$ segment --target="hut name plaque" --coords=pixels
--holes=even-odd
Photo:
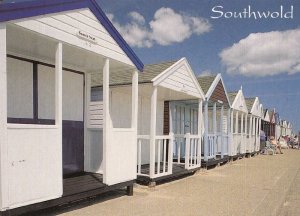
[[[78,37],[84,40],[86,40],[93,43],[97,44],[98,42],[96,37],[90,34],[80,30],[78,30],[76,34]]]

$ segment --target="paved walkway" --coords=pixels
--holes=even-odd
[[[261,155],[251,158],[247,158],[207,171],[200,171],[194,175],[180,180],[150,188],[142,186],[137,186],[134,190],[134,197],[123,196],[124,192],[118,192],[108,195],[104,198],[99,198],[82,203],[55,213],[67,216],[72,215],[143,215],[223,215],[237,216],[244,215],[300,215],[298,208],[300,201],[300,151],[296,150],[285,150],[283,155],[279,155],[271,156]]]

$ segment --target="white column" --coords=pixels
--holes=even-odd
[[[243,145],[244,147],[244,114],[241,114],[241,135],[242,139],[240,149],[240,153],[243,153],[241,154],[245,153],[244,150]]]
[[[198,133],[199,139],[198,146],[197,161],[198,159],[200,166],[201,164],[201,156],[202,148],[201,150],[202,142],[201,144],[202,140],[202,136],[203,126],[202,124],[203,120],[203,110],[202,112],[203,100],[201,99],[199,99],[198,106]]]
[[[235,124],[235,133],[239,133],[239,123],[238,125],[239,121],[239,113],[240,112],[236,111],[236,115]]]
[[[103,120],[104,118],[103,127],[103,174],[104,172],[103,179],[104,184],[108,181],[107,176],[108,176],[107,172],[109,171],[107,167],[108,167],[108,164],[106,163],[107,159],[107,155],[109,143],[111,126],[110,124],[111,122],[110,112],[110,108],[109,103],[110,105],[109,89],[110,61],[109,59],[105,59],[103,70]]]
[[[246,152],[246,148],[248,141],[247,135],[248,133],[247,134],[248,128],[248,114],[245,114],[245,133],[244,137],[245,135],[244,142],[244,152]]]
[[[204,160],[207,161],[208,159],[208,150],[209,146],[208,133],[208,102],[206,99],[205,103],[204,114],[204,146],[203,144],[204,148]]]
[[[8,172],[7,143],[7,65],[6,30],[6,23],[0,23],[0,164],[0,207],[3,208],[8,207]]]
[[[91,75],[90,73],[86,73],[85,78],[85,109],[84,116],[85,121],[84,122],[85,126],[84,133],[85,144],[84,149],[85,154],[84,161],[84,170],[90,170],[91,165],[90,154],[90,143],[89,138],[88,127],[90,124],[90,116],[89,109],[91,98]],[[99,144],[100,146],[100,143]]]
[[[156,129],[157,103],[157,86],[154,86],[153,89],[151,97],[151,109],[150,128],[150,178],[152,178],[154,176],[155,172],[155,144],[156,140],[155,139],[156,133]],[[169,163],[168,165],[170,165]]]
[[[139,71],[135,70],[132,75],[132,115],[131,128],[137,130],[138,122],[138,72]]]
[[[214,155],[216,158],[216,151],[217,135],[217,127],[216,123],[217,125],[216,118],[216,103],[214,103],[213,108],[213,126],[214,142],[213,146],[214,150]]]
[[[258,144],[257,151],[260,151],[260,138],[261,124],[261,118],[259,118],[259,121],[258,125],[259,123],[258,134]]]
[[[227,116],[227,128],[228,144],[228,153],[231,157],[232,153],[232,136],[231,132],[232,134],[231,121],[231,112],[232,112],[230,107],[228,107]]]
[[[60,143],[59,147],[61,147],[59,151],[61,155],[61,158],[59,162],[61,165],[61,167],[63,167],[62,154],[63,156],[62,147],[62,67],[63,69],[62,60],[62,44],[60,41],[57,45],[56,49],[55,60],[55,111],[56,109],[55,116],[55,123],[59,132],[59,137],[57,141],[58,142]],[[61,179],[63,179],[63,169],[61,169],[60,176]],[[61,195],[63,192],[63,184],[61,180]]]
[[[198,134],[200,138],[202,136],[203,126],[202,124],[203,120],[203,113],[202,109],[203,103],[202,99],[199,99],[198,106],[198,126],[197,124],[198,128]]]
[[[221,139],[221,158],[225,157],[224,156],[225,148],[224,138],[223,125],[224,107],[223,104],[221,107],[220,123]]]
[[[56,50],[55,61],[55,106],[56,111],[55,114],[55,123],[58,127],[62,128],[62,43],[58,43]]]

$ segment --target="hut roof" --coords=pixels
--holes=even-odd
[[[175,61],[169,61],[156,64],[152,64],[146,65],[145,64],[143,73],[139,73],[139,83],[151,83],[151,80],[177,62],[177,60]],[[130,75],[129,75],[132,70],[123,70],[121,71],[114,71],[110,72],[110,85],[130,85],[132,81]],[[92,76],[92,85],[93,87],[98,86],[102,86],[103,84],[103,77],[102,73],[94,73]]]

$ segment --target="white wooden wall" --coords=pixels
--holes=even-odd
[[[47,15],[21,20],[16,21],[15,23],[20,26],[39,33],[53,38],[76,46],[93,52],[125,63],[130,65],[134,65],[127,56],[105,29],[100,23],[89,9],[82,9],[73,11],[53,14]],[[79,30],[91,35],[97,39],[97,43],[89,42],[81,39],[76,35]]]
[[[31,128],[14,128],[8,129],[8,135],[7,139],[8,143],[9,169],[8,177],[9,181],[9,201],[8,205],[13,208],[58,197],[63,194],[62,187],[62,149],[61,142],[57,141],[61,139],[59,130],[55,126],[41,127],[40,129],[34,128],[40,126],[34,126]]]
[[[198,97],[200,96],[198,89],[197,89],[195,84],[191,77],[191,75],[189,74],[187,65],[183,64],[185,65],[182,65],[173,73],[165,79],[159,84],[160,86],[175,90],[175,91],[182,92],[182,91],[189,95],[195,96]]]

